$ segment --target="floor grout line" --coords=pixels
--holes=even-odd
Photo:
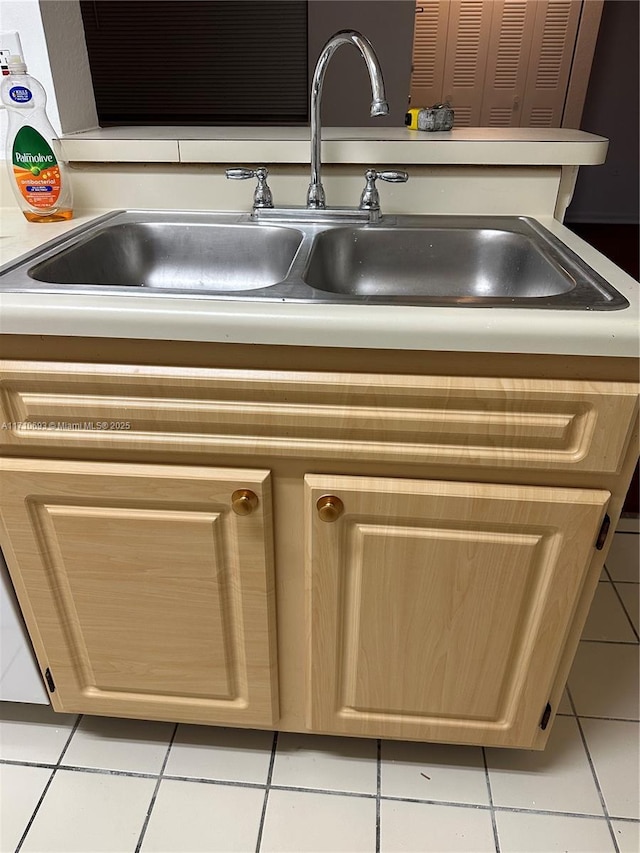
[[[164,774],[163,779],[170,781],[190,782],[202,784],[216,785],[230,787],[240,787],[245,788],[266,790],[266,783],[258,783],[238,781],[232,780],[214,779],[202,777],[197,777],[183,776],[172,774]]]
[[[15,849],[15,853],[19,853],[31,827],[36,817],[40,807],[51,785],[56,773],[56,768],[54,768],[46,784],[30,818],[22,835]]]
[[[579,719],[595,720],[599,720],[617,722],[624,722],[639,723],[640,719],[634,718],[608,717],[591,715],[581,714],[574,715]]]
[[[637,631],[629,613],[625,604],[619,592],[616,587],[616,584],[612,582],[612,584],[615,594],[623,609],[627,619],[635,636],[637,641],[640,642],[640,636]]]
[[[54,763],[37,762],[33,761],[23,761],[12,759],[0,759],[0,765],[17,766],[21,766],[46,769],[55,769],[58,765]]]
[[[51,774],[34,809],[23,833],[15,849],[14,853],[19,853],[49,789],[54,779],[60,764],[81,721],[83,715],[79,715],[76,720],[55,765],[52,770]]]
[[[487,789],[493,833],[496,853],[501,853],[496,817],[493,800],[490,778],[486,754],[486,750],[483,746],[481,749]]]
[[[613,826],[607,808],[606,803],[589,749],[585,734],[580,720],[576,715],[576,720],[583,745],[594,782],[608,826],[614,847],[615,853],[620,853],[619,847]],[[575,712],[576,710],[572,695],[567,687],[567,693],[571,704]]]
[[[496,812],[506,812],[520,814],[554,816],[606,821],[607,817],[603,814],[597,815],[590,813],[586,813],[562,811],[545,810],[541,809],[531,809],[514,807],[500,806],[495,806]]]
[[[299,786],[276,785],[269,786],[271,790],[283,791],[299,793],[309,793],[345,797],[375,800],[377,796],[376,793],[358,792],[336,789],[327,789]],[[381,799],[388,799],[382,796]]]
[[[135,853],[139,853],[141,849],[157,797],[163,776],[178,729],[178,723],[176,723],[173,730],[157,779],[151,799],[135,849]]]
[[[68,765],[62,764],[57,767],[58,770],[63,770],[67,772],[75,772],[104,775],[121,776],[126,776],[134,778],[139,778],[158,779],[159,773],[150,773],[139,771],[125,771],[109,768],[99,768],[87,767],[79,765]]]
[[[377,739],[376,772],[376,814],[375,835],[376,853],[380,853],[381,847],[381,795],[382,743],[381,739]]]
[[[440,800],[413,798],[389,795],[381,795],[381,801],[398,802],[404,802],[425,805],[434,805],[446,807],[459,808],[484,811],[491,811],[491,806],[487,804],[449,801],[445,800]]]
[[[543,809],[494,805],[438,800],[430,800],[382,795],[382,801],[403,802],[426,805],[434,805],[455,808],[461,808],[485,811],[505,812],[518,814],[539,815],[580,818],[592,820],[606,820],[605,814],[599,814]],[[632,818],[625,819],[631,822],[640,822]],[[615,816],[613,819],[619,820]]]
[[[605,821],[606,817],[602,814],[598,815],[587,813],[563,811],[555,811],[547,809],[529,809],[521,807],[495,806],[496,812],[506,812],[520,814],[555,816],[577,818],[582,818],[590,820],[600,820]]]
[[[265,820],[268,803],[269,794],[272,787],[272,781],[278,741],[278,732],[276,731],[273,738],[271,754],[266,783],[264,799],[256,843],[256,853],[260,853]]]

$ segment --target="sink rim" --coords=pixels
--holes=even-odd
[[[124,209],[110,212],[40,246],[0,267],[0,293],[42,293],[64,295],[114,296],[119,295],[246,302],[281,302],[404,307],[524,308],[530,309],[596,311],[621,310],[629,307],[629,301],[556,236],[531,217],[514,215],[438,215],[426,214],[386,215],[377,223],[358,225],[339,223],[308,223],[301,220],[254,221],[248,213]],[[491,228],[526,234],[546,254],[559,258],[562,266],[566,264],[578,271],[580,280],[574,289],[552,296],[522,297],[454,297],[354,296],[317,289],[307,284],[303,276],[315,239],[325,232],[339,229],[375,231],[379,229],[400,228],[421,230],[440,224],[448,230],[463,227],[476,229]],[[263,229],[289,229],[303,235],[285,278],[280,282],[260,288],[222,292],[198,289],[140,287],[128,285],[94,285],[46,283],[30,278],[27,271],[36,263],[41,263],[83,241],[96,232],[117,222],[172,221],[177,217],[182,223],[188,221]]]

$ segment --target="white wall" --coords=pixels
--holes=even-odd
[[[57,133],[61,132],[60,119],[39,4],[38,0],[2,0],[0,15],[0,32],[18,31],[21,41],[25,60],[29,71],[44,87],[47,93],[47,113],[52,124]],[[0,113],[0,137],[2,141],[2,149],[0,157],[4,158],[7,134],[7,114],[3,109]]]
[[[70,133],[92,129],[98,127],[98,119],[80,6],[78,0],[39,0],[40,12],[46,35],[49,63],[53,77],[62,133]]]

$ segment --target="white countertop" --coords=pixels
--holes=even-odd
[[[76,336],[365,348],[383,348],[430,351],[493,352],[637,357],[639,353],[638,327],[640,303],[638,283],[552,217],[539,218],[540,223],[570,247],[629,300],[630,308],[617,311],[590,311],[495,308],[432,307],[253,302],[248,300],[226,301],[191,298],[153,298],[130,295],[71,295],[0,293],[0,332],[7,334]],[[1,209],[0,263],[5,263],[102,214],[104,210],[88,211],[69,222],[48,224],[29,224],[17,210]]]
[[[455,128],[451,131],[430,133],[399,127],[364,127],[350,128],[322,127],[322,160],[323,164],[386,163],[433,165],[527,165],[542,166],[599,164],[604,162],[608,145],[606,138],[572,129],[502,128]],[[77,162],[212,163],[247,162],[286,163],[309,163],[309,127],[179,127],[123,127],[103,128],[65,136],[62,141],[66,159]]]

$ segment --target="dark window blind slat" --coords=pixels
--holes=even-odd
[[[237,124],[306,123],[308,119],[307,0],[129,0],[81,0],[80,4],[100,124]]]

